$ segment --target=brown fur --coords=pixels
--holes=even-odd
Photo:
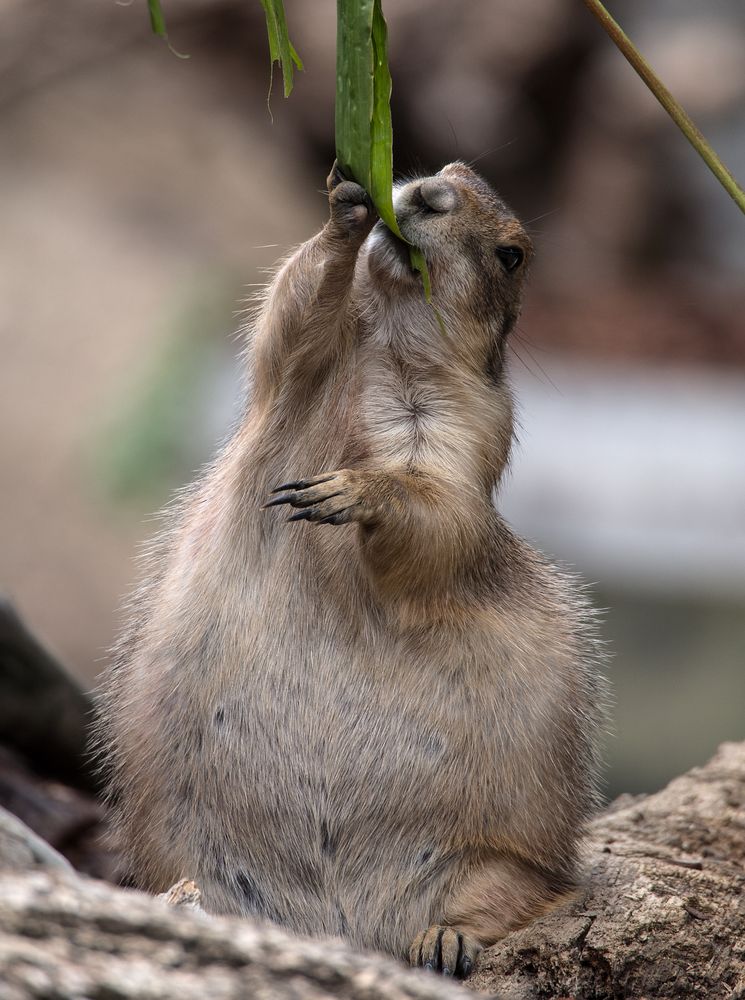
[[[530,259],[530,242],[519,222],[485,183],[463,164],[451,164],[433,178],[404,185],[396,197],[402,231],[426,253],[444,336],[399,243],[374,219],[364,191],[332,174],[329,224],[281,266],[255,319],[250,347],[251,391],[244,421],[214,464],[182,500],[150,558],[149,578],[130,606],[130,621],[105,684],[103,744],[111,760],[113,799],[135,884],[157,892],[184,877],[195,878],[211,911],[257,915],[306,933],[331,935],[463,975],[481,948],[544,910],[574,885],[577,839],[594,802],[602,690],[589,611],[569,580],[511,532],[493,508],[492,493],[507,463],[512,435],[512,407],[503,358],[505,338],[518,313],[525,264],[508,271],[496,249],[515,245]],[[284,523],[292,512],[324,525]]]

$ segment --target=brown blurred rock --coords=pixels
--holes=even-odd
[[[94,769],[88,746],[88,737],[93,711],[92,703],[63,667],[45,649],[29,631],[7,601],[0,600],[0,808],[15,816],[40,839],[69,860],[76,869],[97,877],[112,880],[116,877],[117,854],[105,841],[105,811],[92,795],[95,787]]]
[[[170,888],[167,892],[159,894],[156,898],[173,907],[180,907],[196,911],[204,912],[201,905],[202,900],[201,892],[195,882],[189,879],[182,879]]]
[[[12,747],[28,759],[38,771],[78,787],[91,789],[93,782],[86,753],[88,729],[92,721],[93,705],[78,684],[63,667],[28,630],[9,602],[0,597],[0,745]],[[4,763],[0,757],[0,770]]]
[[[70,874],[72,869],[68,862],[45,841],[33,831],[16,816],[0,806],[0,870],[7,869],[18,871],[42,866]]]
[[[76,870],[97,878],[116,881],[118,874],[118,855],[107,839],[105,810],[93,797],[79,790],[58,782],[43,779],[33,773],[19,757],[0,746],[0,807],[15,816],[39,837],[67,859]]]

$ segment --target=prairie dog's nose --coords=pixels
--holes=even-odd
[[[433,211],[439,213],[446,213],[454,210],[460,203],[460,197],[456,187],[443,178],[439,177],[434,177],[423,180],[419,189],[419,195],[426,206]]]

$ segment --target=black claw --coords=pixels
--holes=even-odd
[[[305,509],[297,512],[287,518],[287,522],[291,522],[303,520],[311,520],[312,516],[312,511]]]
[[[262,508],[266,508],[282,504],[291,504],[293,507],[304,508],[315,506],[323,500],[330,499],[342,495],[341,490],[322,498],[307,499],[298,495],[284,494],[267,502]]]
[[[309,500],[297,499],[293,501],[296,506],[308,506],[315,505],[323,501],[331,499],[342,495],[342,491],[337,491],[327,495],[319,499]]]
[[[307,482],[303,480],[296,481],[292,481],[278,486],[269,491],[273,494],[292,489],[292,490],[305,488]]]
[[[460,967],[458,971],[459,977],[464,979],[467,978],[471,971],[472,967],[472,962],[470,958],[466,955],[464,955],[460,963]]]
[[[287,494],[284,494],[280,496],[268,501],[262,505],[262,509],[267,509],[267,508],[282,504],[290,503],[294,498]]]
[[[327,476],[316,477],[296,481],[292,481],[278,486],[269,491],[272,495],[286,490],[301,490],[330,481],[336,476],[329,475]]]
[[[342,183],[348,179],[342,171],[339,166],[337,161],[335,161],[332,168],[331,172],[335,186]]]

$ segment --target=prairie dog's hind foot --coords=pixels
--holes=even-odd
[[[433,925],[417,936],[410,947],[409,960],[411,965],[461,979],[467,978],[471,973],[482,950],[482,946],[477,940],[454,927],[442,925]]]

